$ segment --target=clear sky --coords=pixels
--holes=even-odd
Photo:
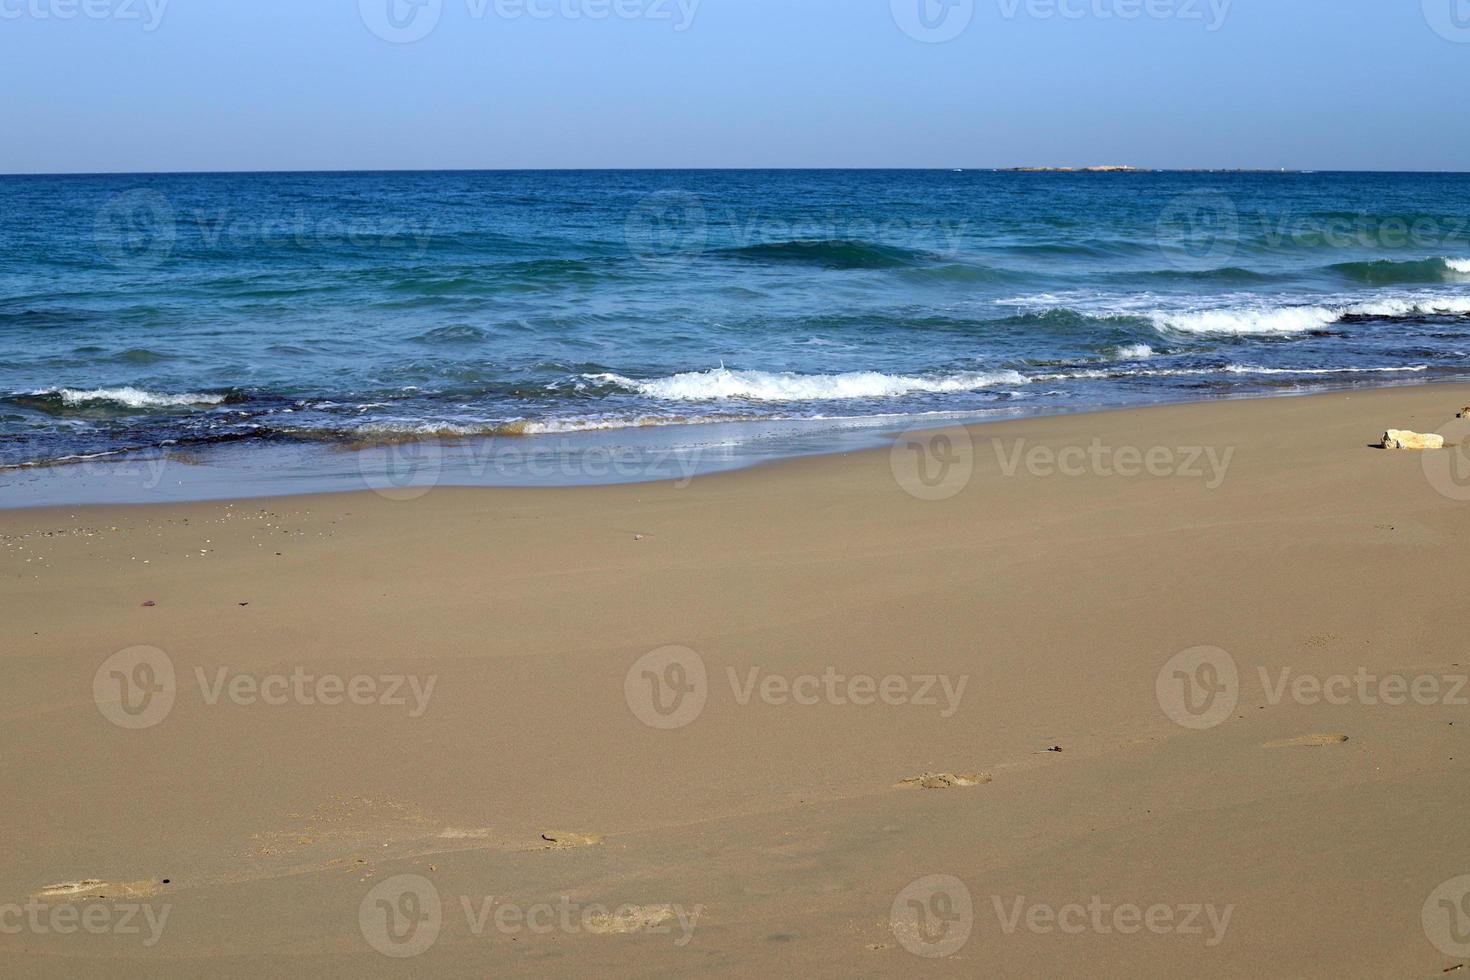
[[[1470,0],[237,0],[0,0],[0,172],[605,167],[968,167],[1120,163],[1138,166],[1470,170],[1470,132],[1462,102],[1470,84]]]

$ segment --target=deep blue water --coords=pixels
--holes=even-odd
[[[78,457],[218,444],[370,443],[426,435],[531,435],[681,422],[666,438],[698,444],[719,420],[827,419],[804,427],[807,449],[820,432],[907,416],[984,418],[1176,399],[1470,376],[1470,176],[1416,174],[1057,174],[857,171],[851,172],[526,172],[0,177],[0,464],[11,467]],[[740,440],[741,426],[720,425],[720,440]]]

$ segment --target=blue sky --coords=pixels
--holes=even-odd
[[[1138,166],[1470,170],[1470,135],[1460,103],[1470,81],[1470,0],[249,0],[0,0],[0,172],[573,167],[958,167],[1124,163]],[[391,41],[395,22],[417,41]]]

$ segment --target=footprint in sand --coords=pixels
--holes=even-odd
[[[941,789],[960,787],[971,787],[991,783],[994,778],[988,773],[979,773],[967,775],[958,775],[951,773],[928,773],[902,780],[897,785],[903,788]]]
[[[97,879],[87,879],[82,881],[72,882],[66,882],[47,886],[37,893],[37,897],[44,898],[66,898],[75,897],[102,890],[106,883]]]
[[[648,905],[646,906],[629,906],[618,909],[615,913],[589,915],[583,918],[583,925],[587,932],[598,935],[611,935],[635,933],[664,923],[676,917],[676,911],[672,905]]]
[[[573,848],[600,845],[605,839],[603,835],[560,831],[547,831],[540,836],[546,844],[548,849]]]
[[[1314,734],[1264,743],[1264,748],[1307,747],[1318,747],[1341,744],[1349,742],[1349,736],[1337,734]]]
[[[437,835],[439,839],[450,840],[484,840],[492,838],[495,834],[491,828],[465,828],[447,827]]]
[[[159,881],[146,880],[124,883],[111,883],[96,879],[85,879],[80,881],[64,882],[47,886],[36,893],[35,897],[44,900],[66,901],[74,899],[113,898],[145,898],[159,893],[164,888]]]

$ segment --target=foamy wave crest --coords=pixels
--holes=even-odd
[[[1470,296],[1445,296],[1441,297],[1405,297],[1385,299],[1351,306],[1342,311],[1346,315],[1377,317],[1401,317],[1419,315],[1470,315]]]
[[[200,393],[160,394],[129,386],[116,388],[87,390],[64,388],[35,392],[35,396],[53,396],[59,398],[62,404],[68,406],[81,406],[98,403],[111,403],[131,408],[209,406],[225,403],[227,396],[220,394]]]
[[[1215,377],[1221,374],[1250,376],[1257,375],[1266,376],[1273,375],[1306,376],[1393,373],[1419,373],[1429,370],[1428,365],[1372,367],[1292,368],[1275,368],[1231,363],[1218,368],[1108,369],[1083,369],[1060,373],[1039,374],[1031,376],[1030,381],[1037,382],[1079,380],[1109,380],[1134,378]]]
[[[999,385],[1025,385],[1027,378],[1015,371],[977,372],[934,377],[891,375],[875,372],[855,372],[827,375],[807,375],[753,371],[736,371],[720,368],[702,372],[690,372],[642,382],[613,374],[589,375],[588,379],[617,385],[651,398],[678,401],[690,401],[740,398],[758,401],[812,401],[892,397],[918,393],[948,393],[968,391]]]
[[[1185,312],[1159,312],[1151,315],[1156,326],[1160,329],[1199,334],[1260,335],[1300,333],[1325,327],[1339,320],[1342,311],[1325,307],[1304,306],[1280,308],[1242,308]]]
[[[1403,295],[1347,305],[1309,305],[1282,307],[1242,307],[1182,312],[1160,311],[1150,314],[1157,329],[1197,334],[1258,335],[1277,335],[1301,333],[1324,328],[1347,318],[1376,318],[1395,319],[1418,316],[1470,316],[1470,295],[1429,296],[1419,295]]]
[[[1346,374],[1402,373],[1418,373],[1428,370],[1428,365],[1376,367],[1344,367],[1307,369],[1275,368],[1230,364],[1224,368],[1225,373],[1241,375],[1303,375],[1307,376]]]
[[[704,415],[632,416],[579,416],[549,419],[517,419],[501,421],[379,421],[360,425],[348,430],[287,429],[282,431],[309,437],[342,437],[351,443],[364,444],[430,440],[452,441],[477,438],[524,437],[667,426],[691,426],[729,422],[772,421],[781,418],[729,413],[709,413]]]
[[[1470,274],[1470,259],[1460,258],[1446,258],[1445,263],[1450,270],[1456,273],[1465,274]]]
[[[1134,344],[1120,347],[1116,350],[1115,358],[1119,360],[1145,360],[1153,357],[1156,353],[1153,348],[1146,344]]]

